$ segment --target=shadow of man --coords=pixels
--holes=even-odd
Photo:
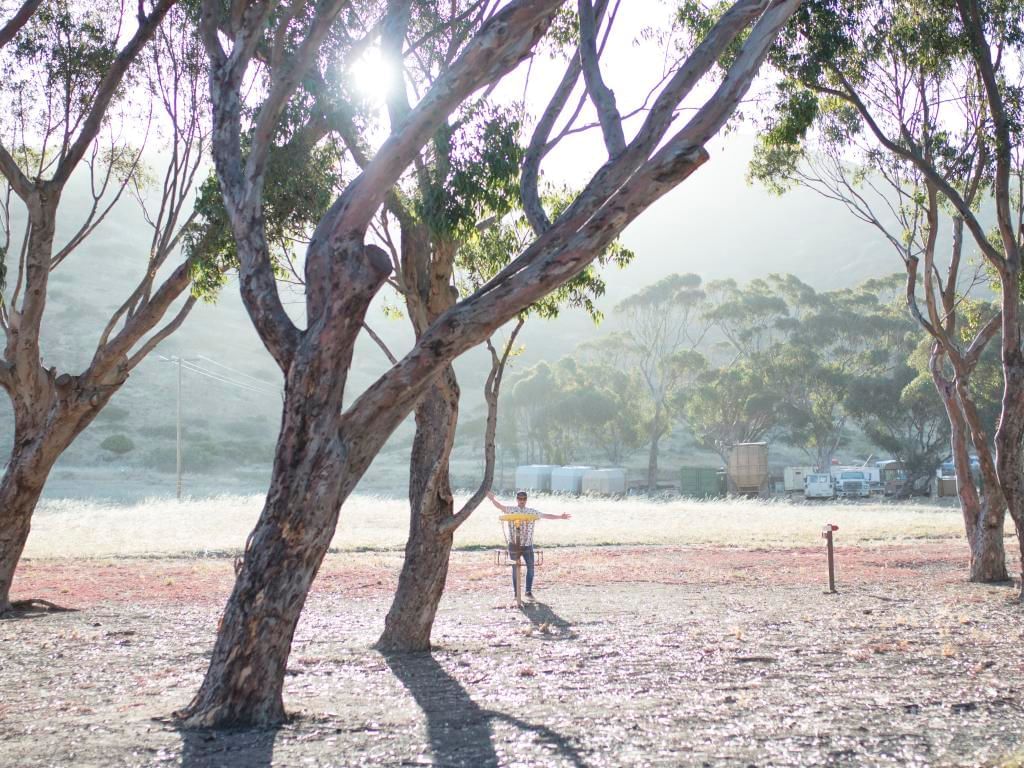
[[[555,613],[549,605],[539,602],[524,603],[522,611],[529,619],[532,625],[548,639],[555,640],[562,640],[575,639],[577,635],[571,623]]]
[[[274,746],[279,729],[274,728],[222,730],[179,730],[182,742],[181,768],[268,768],[272,765]]]
[[[456,679],[449,675],[429,653],[383,655],[385,661],[405,688],[409,691],[427,719],[427,731],[429,744],[435,764],[447,766],[464,766],[468,768],[495,768],[499,763],[493,741],[492,721],[496,720],[507,723],[516,728],[534,733],[538,739],[551,746],[562,756],[578,767],[585,765],[576,748],[562,735],[546,726],[531,724],[509,715],[480,707]]]

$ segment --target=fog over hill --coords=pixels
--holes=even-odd
[[[105,413],[81,436],[60,461],[46,492],[49,497],[87,495],[116,497],[174,493],[176,366],[159,361],[159,355],[197,358],[196,365],[233,382],[248,383],[248,389],[187,370],[182,380],[187,492],[260,491],[265,485],[279,421],[281,376],[253,330],[232,280],[215,304],[198,305],[185,324],[134,372]],[[570,353],[582,342],[615,329],[614,304],[639,289],[672,272],[696,272],[706,279],[733,278],[741,281],[775,272],[791,272],[818,289],[836,289],[899,270],[901,266],[890,246],[868,226],[853,219],[839,206],[802,190],[778,199],[744,182],[750,147],[749,137],[733,134],[710,146],[712,159],[692,177],[648,211],[625,232],[623,242],[637,253],[634,263],[625,269],[605,269],[609,292],[597,302],[607,319],[598,328],[580,311],[565,311],[556,321],[530,320],[521,337],[526,351],[513,362],[513,371]],[[44,328],[43,348],[46,364],[73,371],[86,365],[105,321],[138,279],[149,245],[149,231],[131,201],[123,201],[86,244],[53,274]],[[401,494],[405,491],[411,426],[408,422],[393,437],[368,474],[362,489]],[[473,350],[457,362],[466,419],[479,415],[483,400],[479,394],[489,363],[483,350]],[[364,337],[359,345],[349,386],[351,398],[385,369],[387,359],[372,341]],[[368,319],[397,355],[408,349],[412,337],[406,320],[385,318],[380,305],[391,297],[382,297]],[[478,438],[461,434],[457,454],[455,482],[475,483],[479,472]],[[6,459],[13,434],[8,401],[0,401],[0,449]],[[100,448],[100,442],[114,434],[129,437],[135,448],[120,456]],[[283,291],[289,309],[301,320],[302,294],[290,288]],[[65,236],[78,219],[71,210],[62,221]],[[690,450],[684,440],[668,447],[680,457]],[[73,187],[64,196],[70,210],[77,201]]]

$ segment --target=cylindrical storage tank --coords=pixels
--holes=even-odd
[[[594,469],[589,466],[564,466],[552,470],[550,490],[554,493],[562,493],[578,495],[582,492],[582,480],[585,473]]]
[[[517,467],[515,473],[515,484],[516,490],[539,491],[551,491],[551,478],[553,470],[558,469],[558,465],[523,465]]]
[[[745,443],[734,445],[729,455],[728,468],[728,476],[731,483],[738,493],[751,494],[760,493],[768,478],[768,443]]]
[[[626,491],[626,484],[627,474],[625,468],[610,468],[606,469],[593,469],[585,472],[582,478],[581,489],[582,494],[605,495],[624,495]]]

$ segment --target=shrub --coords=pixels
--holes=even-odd
[[[100,448],[118,455],[124,455],[134,450],[135,446],[134,442],[128,437],[122,434],[118,434],[107,437],[100,444]]]

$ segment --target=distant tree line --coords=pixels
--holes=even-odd
[[[648,451],[648,485],[656,483],[660,440],[674,428],[688,432],[697,444],[726,460],[735,443],[768,440],[798,448],[813,466],[826,467],[857,430],[884,455],[900,460],[908,471],[908,485],[930,474],[949,453],[949,422],[931,381],[927,343],[900,301],[899,278],[869,280],[853,288],[820,292],[791,275],[773,275],[741,284],[731,279],[704,283],[698,275],[676,273],[622,301],[615,310],[622,327],[553,364],[544,361],[522,372],[506,391],[502,404],[505,415],[498,437],[499,448],[519,461],[561,463],[599,460],[617,465],[642,448]],[[985,396],[985,420],[994,421],[998,404],[998,377],[988,376],[994,388]]]

